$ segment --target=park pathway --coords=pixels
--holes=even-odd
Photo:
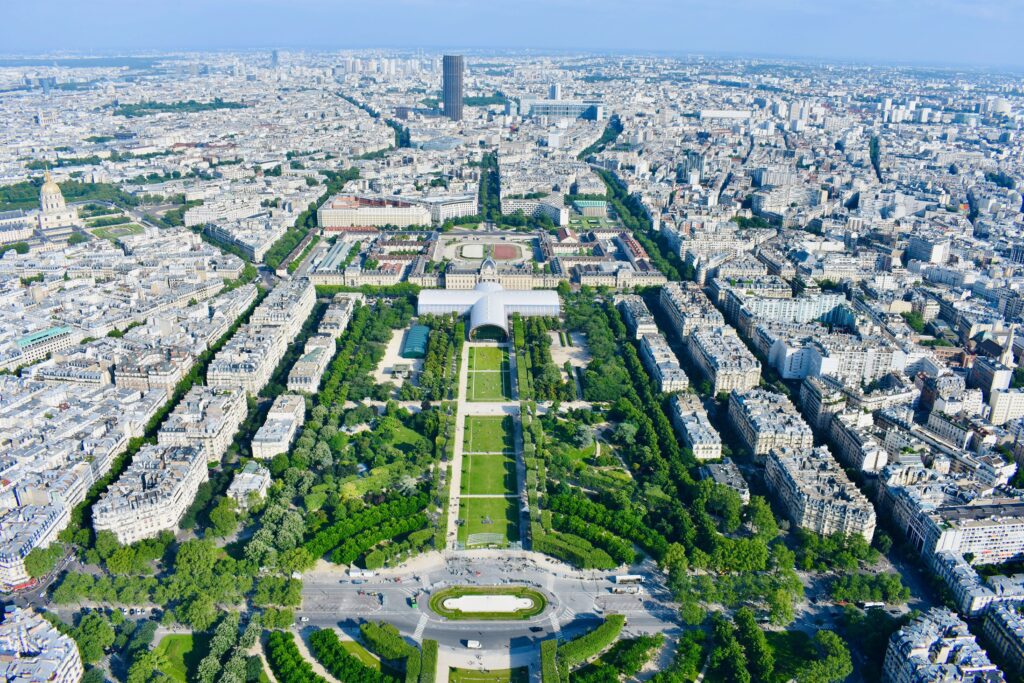
[[[458,524],[461,487],[461,478],[464,443],[464,435],[466,412],[466,401],[468,378],[468,361],[470,344],[463,344],[459,367],[458,388],[458,397],[456,403],[455,430],[455,441],[453,445],[453,456],[450,465],[449,492],[446,544],[449,550],[457,549]]]

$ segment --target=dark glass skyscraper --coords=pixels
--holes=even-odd
[[[444,115],[454,121],[461,121],[463,112],[463,91],[464,57],[459,55],[444,55],[443,60],[443,97]]]

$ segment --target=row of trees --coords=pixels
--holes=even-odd
[[[270,633],[267,641],[266,654],[269,665],[278,683],[326,683],[325,679],[315,673],[311,665],[302,656],[295,643],[293,634],[275,630]],[[341,678],[352,683],[363,683],[360,678]],[[368,681],[371,679],[362,679]]]
[[[513,317],[513,338],[517,355],[517,361],[529,373],[527,398],[538,400],[573,400],[577,397],[574,384],[563,380],[562,371],[554,364],[550,350],[552,342],[548,333],[549,329],[557,329],[559,322],[555,319],[533,317],[522,319],[516,313]],[[521,381],[524,370],[519,370]]]
[[[656,634],[621,640],[617,642],[595,662],[580,669],[572,674],[572,683],[617,683],[624,679],[629,680],[643,668],[651,658],[651,654],[662,646],[665,638],[660,634]]]
[[[858,573],[839,576],[832,583],[830,591],[834,600],[842,602],[884,602],[890,604],[904,604],[910,599],[910,589],[903,585],[899,574],[886,572],[878,574],[870,574]]]
[[[453,315],[447,316],[422,316],[419,322],[431,327],[422,371],[419,377],[419,398],[432,401],[441,401],[453,398],[457,382],[456,365],[455,360],[460,355],[464,337],[464,323]],[[412,383],[406,381],[402,388],[413,387]]]
[[[350,564],[379,543],[421,530],[426,529],[429,523],[426,516],[422,513],[399,519],[390,520],[378,526],[367,530],[347,540],[331,554],[331,561],[340,564]]]
[[[316,658],[332,676],[341,681],[348,683],[397,683],[396,679],[385,673],[369,668],[345,649],[337,635],[333,629],[324,629],[314,632],[309,639],[310,649]]]
[[[687,276],[692,278],[692,271],[684,265],[678,253],[669,246],[664,236],[654,231],[653,226],[647,211],[638,197],[629,193],[615,175],[609,171],[596,169],[606,186],[609,203],[625,227],[629,229],[647,252],[652,262],[669,280],[678,281]]]
[[[346,518],[340,519],[330,526],[318,532],[303,545],[312,557],[319,558],[360,532],[377,527],[387,521],[408,517],[424,509],[430,500],[427,493],[420,493],[411,497],[395,496],[387,502],[367,509]]]
[[[601,625],[585,634],[558,646],[556,655],[556,659],[560,676],[563,681],[569,681],[569,673],[574,667],[607,649],[617,639],[625,624],[625,616],[620,614],[610,614]]]
[[[656,559],[662,559],[667,548],[667,542],[661,534],[650,529],[642,519],[625,510],[610,510],[601,504],[590,500],[578,490],[572,491],[563,484],[559,484],[545,502],[546,507],[581,524],[594,526],[604,530],[614,538],[628,538],[642,547]]]

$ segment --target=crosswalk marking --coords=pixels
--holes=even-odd
[[[428,622],[428,618],[426,614],[421,614],[419,621],[413,635],[413,639],[418,642],[422,642],[422,637]]]

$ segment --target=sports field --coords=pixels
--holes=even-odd
[[[511,400],[511,386],[509,368],[509,355],[506,349],[495,347],[474,347],[469,349],[468,384],[468,393],[467,400],[474,402],[506,401]]]
[[[449,678],[450,683],[528,683],[529,675],[527,666],[514,669],[494,670],[486,671],[451,668]]]
[[[493,498],[461,498],[459,508],[459,518],[462,522],[458,531],[458,540],[468,546],[470,537],[477,534],[497,534],[502,538],[494,544],[503,545],[510,540],[519,540],[518,523],[518,500],[514,498],[495,497]],[[478,543],[475,545],[486,545],[489,543]]]
[[[485,671],[451,668],[449,678],[450,683],[526,683],[529,679],[528,667],[521,667],[514,669],[495,670]]]
[[[123,237],[131,235],[142,234],[144,230],[141,225],[130,223],[120,225],[96,228],[89,230],[93,235],[99,238],[106,239],[113,241],[120,237]]]
[[[501,454],[472,454],[463,456],[462,469],[462,493],[470,495],[494,495],[515,494],[517,490],[515,458],[509,455]]]
[[[508,453],[513,451],[514,445],[512,434],[512,418],[508,416],[467,416],[465,421],[464,452],[469,453]]]
[[[493,247],[492,253],[494,260],[511,260],[519,258],[521,255],[520,247],[510,244],[498,244]]]

